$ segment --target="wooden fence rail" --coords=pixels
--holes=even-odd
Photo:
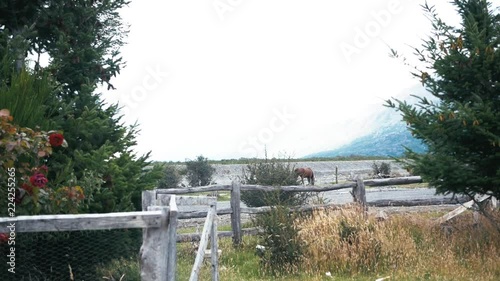
[[[141,258],[141,280],[146,281],[169,280],[175,280],[175,266],[176,262],[175,255],[170,249],[176,245],[176,225],[169,223],[174,221],[177,212],[176,208],[175,197],[169,207],[155,206],[151,207],[148,211],[136,212],[127,212],[96,214],[56,215],[23,216],[8,218],[0,218],[0,232],[10,232],[13,225],[15,228],[15,232],[48,232],[71,231],[104,230],[132,228],[143,228],[145,233],[143,243],[140,254]]]
[[[162,210],[141,212],[128,212],[116,213],[94,214],[64,215],[50,215],[28,216],[22,216],[10,218],[0,218],[0,232],[8,232],[7,226],[10,224],[15,224],[16,232],[40,232],[63,231],[90,230],[102,230],[132,228],[156,228],[160,227],[162,220]]]
[[[268,206],[262,207],[241,207],[241,191],[261,191],[270,192],[274,191],[303,192],[323,192],[351,188],[354,201],[367,207],[365,191],[365,186],[376,186],[399,185],[418,183],[422,182],[421,177],[417,176],[399,178],[377,179],[363,180],[359,178],[355,181],[351,182],[321,186],[283,186],[245,185],[235,182],[230,185],[212,185],[200,187],[179,188],[165,189],[156,189],[152,191],[144,191],[148,194],[143,194],[143,208],[152,204],[166,204],[162,197],[176,194],[181,195],[195,193],[222,191],[230,191],[230,208],[221,209],[217,209],[217,215],[231,215],[231,221],[232,235],[228,235],[228,231],[219,233],[220,236],[232,236],[234,245],[240,245],[243,233],[255,233],[255,230],[247,231],[243,230],[241,224],[241,214],[256,214],[268,212],[272,209]],[[207,216],[207,211],[193,211],[191,212],[179,212],[178,219],[201,218]],[[333,204],[326,204],[322,205],[313,205],[303,206],[293,210],[304,211],[308,211],[319,208],[335,208],[339,206]],[[177,241],[193,241],[199,238],[199,234],[191,233],[193,234],[185,234]],[[183,196],[177,196],[177,204],[188,203],[190,199],[184,199]],[[198,199],[192,204],[197,205],[203,203],[203,199]],[[163,203],[151,203],[156,200],[163,200]]]

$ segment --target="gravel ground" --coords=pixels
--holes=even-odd
[[[391,167],[391,171],[394,176],[407,176],[409,175],[407,171],[401,167],[401,165],[392,160],[361,160],[359,161],[326,161],[304,162],[294,162],[291,164],[295,167],[309,167],[314,171],[316,180],[316,185],[323,185],[330,184],[335,182],[335,173],[336,167],[338,172],[338,181],[340,182],[355,178],[358,174],[364,178],[368,178],[372,177],[373,171],[372,166],[375,161],[378,164],[385,162],[390,163]],[[230,165],[216,164],[218,165],[213,165],[216,170],[214,176],[214,181],[218,184],[230,184],[232,180],[239,180],[243,178],[243,172],[247,165],[243,164],[228,164]]]

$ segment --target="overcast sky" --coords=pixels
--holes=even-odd
[[[409,88],[419,84],[401,62],[389,57],[389,46],[412,57],[412,51],[407,45],[418,46],[432,29],[419,6],[424,1],[382,0],[373,1],[291,0],[258,1],[254,0],[178,1],[170,0],[135,0],[122,13],[124,20],[131,25],[127,45],[122,48],[122,54],[128,65],[113,82],[117,90],[103,93],[107,102],[120,102],[127,125],[138,121],[141,130],[136,150],[141,154],[152,150],[152,160],[165,161],[182,161],[202,155],[211,159],[224,159],[246,157],[263,157],[265,146],[270,157],[286,155],[296,157],[334,148],[364,134],[375,125],[370,122],[374,113],[383,109],[384,100],[394,96],[409,95]],[[442,18],[457,22],[455,9],[446,1],[427,1],[435,5]]]

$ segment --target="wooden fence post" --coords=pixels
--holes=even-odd
[[[172,195],[170,198],[169,208],[170,212],[169,216],[168,233],[168,247],[167,251],[168,257],[167,272],[168,270],[167,281],[176,281],[176,274],[177,252],[177,228],[178,210],[176,202],[176,196]]]
[[[335,183],[338,184],[338,166],[335,166]]]
[[[151,206],[147,208],[149,211],[156,210],[162,210],[161,223],[160,228],[145,228],[143,235],[143,243],[140,250],[140,260],[141,280],[146,281],[166,281],[168,270],[167,271],[168,252],[168,221],[169,207]]]
[[[231,223],[233,234],[233,245],[238,247],[241,243],[241,208],[240,204],[241,196],[241,184],[238,182],[232,181],[231,199],[230,204],[232,209],[231,218]]]
[[[354,202],[359,203],[365,211],[367,210],[366,193],[364,183],[362,177],[358,176],[356,180],[356,184],[357,183],[355,187],[353,187],[352,195],[353,195]]]
[[[156,199],[157,195],[156,194],[156,190],[146,190],[142,192],[142,209],[143,211],[147,211],[149,206],[156,206]]]
[[[212,224],[211,232],[210,236],[211,236],[211,255],[212,275],[212,281],[218,281],[219,279],[218,264],[218,235],[217,230],[218,224],[218,220],[216,204],[212,205],[214,206],[210,206],[211,209],[214,209],[214,213],[215,213]]]

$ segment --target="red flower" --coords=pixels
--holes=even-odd
[[[64,138],[62,134],[56,133],[54,133],[49,136],[49,141],[50,145],[54,147],[61,146],[63,144],[64,140]]]
[[[48,181],[44,174],[37,172],[39,173],[36,173],[30,177],[30,181],[32,185],[39,187],[44,187],[47,183]]]
[[[0,233],[0,243],[6,243],[9,239],[9,234],[7,233]]]

